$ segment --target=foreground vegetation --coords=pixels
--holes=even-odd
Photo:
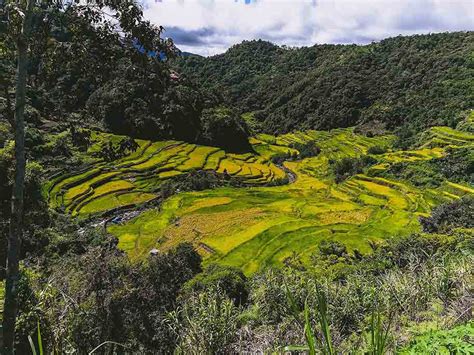
[[[126,255],[117,252],[107,244],[108,237],[96,233],[95,242],[102,240],[102,247],[91,245],[80,255],[69,254],[67,258],[48,263],[48,274],[37,273],[30,268],[22,273],[18,350],[27,349],[26,335],[36,333],[36,320],[40,321],[44,346],[57,352],[72,351],[86,352],[107,340],[111,342],[103,347],[108,351],[155,352],[157,348],[164,352],[193,353],[213,353],[278,351],[293,349],[308,350],[308,331],[323,344],[330,344],[333,353],[362,352],[379,353],[376,349],[384,348],[384,352],[411,353],[439,353],[445,351],[466,354],[472,353],[472,293],[473,231],[450,217],[451,228],[443,234],[418,234],[400,238],[373,247],[369,255],[351,255],[342,243],[334,242],[321,243],[314,251],[310,262],[304,267],[296,262],[284,268],[268,268],[248,278],[237,268],[213,264],[202,269],[200,257],[189,244],[182,244],[166,253],[160,253],[140,262],[131,263]],[[386,334],[381,344],[377,334]],[[315,348],[321,353],[321,347],[315,339]]]

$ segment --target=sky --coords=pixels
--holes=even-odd
[[[144,7],[144,16],[152,22],[165,28],[164,36],[172,38],[179,49],[206,56],[222,53],[232,46],[245,40],[264,39],[280,45],[295,46],[308,46],[325,43],[336,44],[346,44],[351,43],[364,44],[394,36],[437,32],[474,30],[474,0],[142,0]]]

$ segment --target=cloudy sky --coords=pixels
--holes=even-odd
[[[165,26],[165,36],[173,38],[178,47],[182,50],[207,56],[223,52],[231,46],[244,40],[264,39],[280,45],[299,46],[307,46],[319,43],[357,43],[362,44],[397,35],[464,30],[474,30],[474,0],[144,0],[145,16],[154,23]]]

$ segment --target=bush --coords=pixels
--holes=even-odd
[[[373,146],[368,149],[367,153],[373,155],[379,155],[383,154],[387,152],[387,149],[383,147],[377,146]]]
[[[474,350],[472,346],[472,334],[474,334],[474,324],[472,321],[467,324],[458,326],[448,330],[433,330],[416,337],[408,346],[400,350],[400,355],[417,354],[470,354]]]
[[[213,287],[222,290],[229,298],[233,300],[236,305],[243,305],[247,303],[248,296],[247,279],[241,270],[237,268],[229,266],[223,266],[216,264],[212,264],[206,268],[206,269],[187,284],[185,285],[185,289],[189,292],[195,291],[196,292],[200,292]]]
[[[73,349],[79,353],[87,353],[105,340],[114,341],[124,345],[138,353],[172,353],[176,346],[176,338],[167,321],[167,314],[176,308],[178,295],[183,285],[201,271],[201,258],[190,244],[182,244],[167,253],[158,253],[139,263],[130,263],[127,257],[113,246],[89,247],[86,252],[79,256],[70,255],[56,263],[50,262],[48,284],[40,279],[34,286],[36,290],[35,295],[40,298],[35,309],[37,316],[25,328],[34,330],[38,317],[42,326],[50,323],[47,337],[44,341],[49,350],[57,349],[60,354],[67,349]],[[20,318],[26,318],[32,312],[27,306],[20,309]],[[113,346],[109,352],[114,353]]]
[[[313,141],[308,141],[310,142],[302,143],[295,143],[291,145],[291,147],[299,151],[299,153],[298,158],[303,159],[309,157],[313,157],[318,155],[321,151],[320,147],[316,145],[317,144]]]
[[[252,150],[248,140],[248,129],[244,120],[235,112],[229,108],[219,107],[220,108],[207,109],[202,112],[201,121],[202,129],[199,141],[205,144],[220,147],[229,152],[240,152]]]
[[[335,176],[335,182],[339,183],[354,175],[362,173],[366,167],[368,167],[376,163],[378,161],[373,158],[369,156],[363,156],[359,158],[352,158],[346,157],[338,161],[332,162],[332,166]]]
[[[459,200],[441,205],[433,209],[430,217],[420,217],[420,222],[425,232],[434,233],[445,233],[450,231],[455,228],[474,228],[474,196],[466,196]]]
[[[347,250],[346,246],[342,243],[335,241],[333,241],[323,240],[319,245],[318,247],[321,255],[328,256],[334,255],[338,257],[348,256],[347,255]]]

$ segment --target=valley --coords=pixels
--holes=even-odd
[[[90,218],[115,209],[115,216],[120,216],[122,207],[129,208],[160,197],[160,186],[165,181],[195,170],[210,170],[223,177],[225,173],[244,184],[238,187],[226,186],[208,190],[177,193],[162,202],[160,206],[147,208],[136,217],[127,221],[108,224],[107,231],[119,239],[119,248],[126,251],[133,260],[144,258],[153,247],[165,252],[183,242],[192,242],[207,263],[217,262],[221,264],[239,267],[248,275],[269,266],[280,266],[290,262],[310,263],[311,257],[322,240],[342,242],[351,253],[370,253],[372,245],[389,238],[420,232],[419,217],[428,215],[434,206],[474,193],[473,185],[444,181],[438,187],[420,187],[403,180],[385,177],[384,173],[394,164],[426,161],[443,157],[448,149],[473,148],[474,134],[445,127],[434,127],[424,133],[418,148],[406,151],[393,149],[394,137],[389,135],[368,137],[355,133],[352,128],[323,131],[298,132],[277,136],[262,134],[250,139],[254,152],[245,154],[232,154],[216,148],[173,141],[152,142],[139,140],[137,150],[124,158],[110,162],[97,163],[75,175],[71,174],[57,177],[48,184],[50,206],[63,209],[80,219]],[[339,183],[335,182],[331,164],[345,158],[355,158],[366,155],[374,146],[385,152],[381,154],[368,154],[376,161],[362,172]],[[313,142],[322,150],[317,156],[297,159],[295,145]],[[294,173],[296,180],[290,184],[285,172],[271,160],[282,153],[289,158],[283,164],[286,170]]]
[[[0,354],[342,354],[473,354],[474,244],[474,38],[467,5],[433,0],[417,7],[380,0],[362,7],[342,1],[217,1],[84,1],[48,2],[7,0],[0,8],[1,85],[0,98]]]

